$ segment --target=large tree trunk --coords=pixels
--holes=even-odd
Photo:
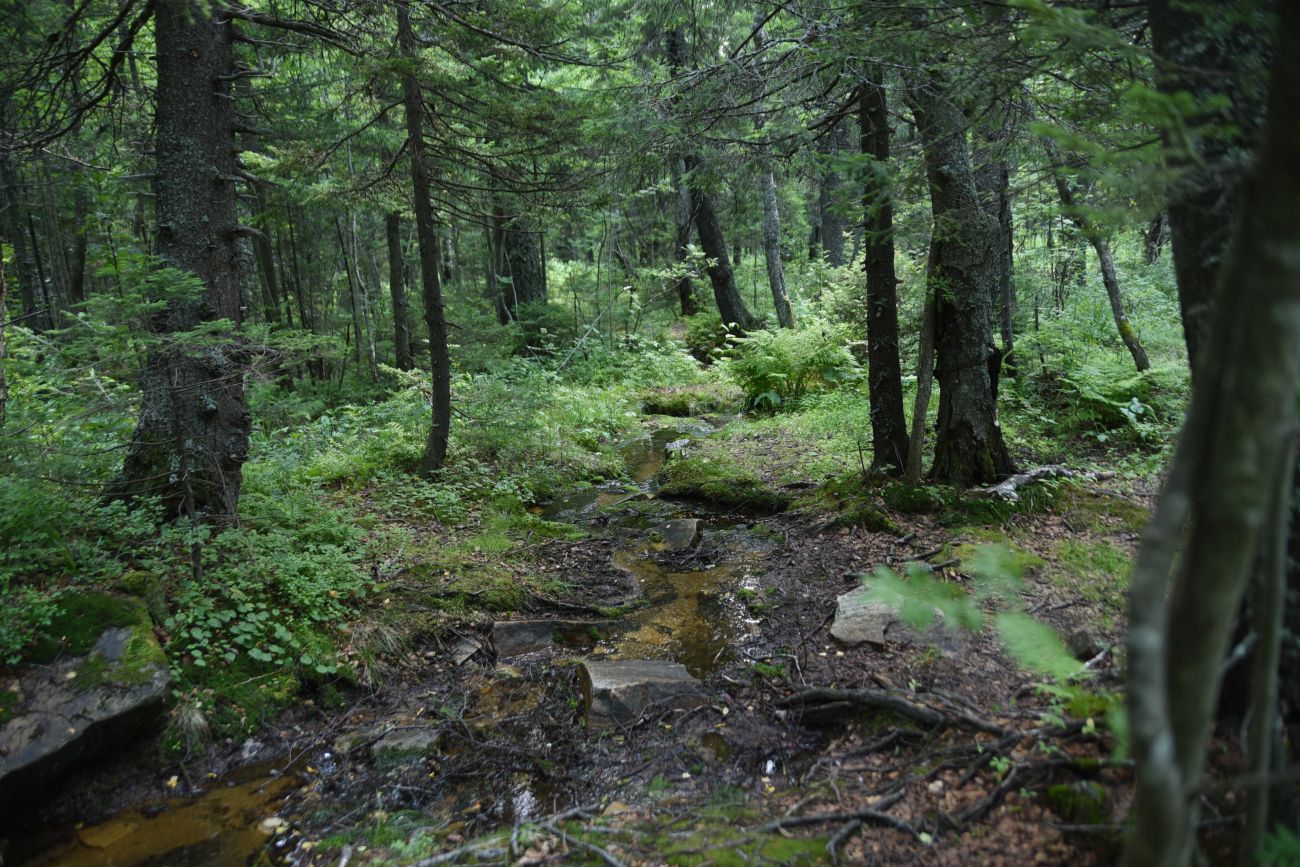
[[[393,307],[395,358],[396,367],[404,371],[412,369],[413,365],[410,337],[409,308],[405,285],[405,271],[401,245],[401,220],[399,212],[390,212],[386,218],[386,231],[389,273],[389,288]]]
[[[1101,273],[1115,324],[1122,341],[1130,353],[1139,372],[1150,369],[1150,361],[1126,313],[1115,265],[1107,239],[1077,205],[1070,183],[1064,173],[1062,155],[1054,142],[1044,137],[1043,144],[1052,165],[1053,176],[1059,197],[1068,217],[1093,246],[1098,258]]]
[[[904,413],[899,348],[896,275],[892,217],[892,185],[890,177],[890,129],[882,69],[877,66],[868,70],[869,81],[864,81],[859,92],[859,115],[862,153],[872,159],[865,169],[863,193],[867,318],[869,395],[873,445],[873,467],[895,474],[903,473],[908,464],[909,440]]]
[[[930,289],[935,299],[935,338],[940,399],[932,477],[959,486],[998,480],[1014,470],[997,420],[996,401],[988,363],[996,351],[992,335],[992,301],[998,278],[997,222],[983,210],[976,191],[965,137],[966,119],[934,76],[924,76],[909,84],[909,95],[923,144],[934,224]]]
[[[74,243],[68,287],[68,300],[71,305],[80,305],[86,300],[85,281],[89,234],[86,223],[88,218],[88,196],[85,177],[79,177],[74,194]]]
[[[996,324],[1001,338],[1000,359],[1010,375],[1015,376],[1014,341],[1014,289],[1012,281],[1013,259],[1012,214],[1010,196],[1010,167],[1007,155],[1014,133],[1010,119],[1006,118],[998,127],[984,132],[975,155],[976,165],[975,175],[976,187],[986,211],[997,220],[997,284],[993,302],[997,320]],[[1004,113],[1008,110],[1006,104],[999,100],[993,104],[994,111]]]
[[[1243,592],[1252,573],[1277,484],[1290,476],[1285,463],[1297,427],[1296,384],[1300,379],[1300,227],[1293,216],[1300,197],[1300,54],[1281,50],[1275,55],[1267,134],[1257,176],[1247,189],[1216,291],[1223,302],[1216,305],[1187,418],[1157,510],[1146,533],[1132,579],[1129,643],[1129,714],[1138,774],[1135,823],[1123,862],[1134,867],[1183,867],[1191,857],[1203,782],[1204,760],[1220,686],[1220,671]],[[1281,3],[1278,46],[1291,46],[1300,41],[1300,7]],[[1167,581],[1177,563],[1172,593]]]
[[[420,256],[425,318],[429,336],[433,390],[432,394],[431,425],[421,466],[422,472],[428,475],[443,467],[448,449],[451,413],[451,369],[439,261],[440,247],[430,198],[431,184],[423,135],[424,110],[418,81],[414,67],[418,51],[410,20],[410,8],[407,0],[402,0],[397,7],[399,49],[407,62],[402,75],[402,87],[409,146],[417,240]]]
[[[129,498],[145,495],[160,495],[169,517],[235,519],[251,422],[244,399],[244,366],[240,351],[233,345],[188,346],[169,337],[208,321],[226,319],[238,329],[242,316],[237,244],[235,110],[231,86],[233,29],[227,16],[192,0],[157,0],[154,19],[157,54],[155,177],[158,254],[168,265],[196,276],[204,285],[200,295],[172,297],[153,324],[162,343],[148,355],[142,378],[140,415],[121,471],[109,495]]]
[[[494,300],[499,322],[504,324],[518,319],[518,311],[521,306],[547,301],[547,289],[545,263],[542,253],[542,235],[535,228],[531,220],[521,214],[509,214],[498,204],[493,211],[493,241],[498,254],[492,258],[496,264],[494,278]]]
[[[711,262],[707,270],[712,286],[716,303],[723,322],[727,327],[740,332],[752,330],[757,323],[746,307],[736,284],[722,229],[714,205],[712,196],[701,187],[698,175],[699,165],[697,158],[689,158],[687,162],[689,182],[697,232],[704,252]]]
[[[1267,15],[1238,15],[1231,27],[1223,21],[1215,4],[1194,4],[1173,0],[1149,0],[1147,6],[1153,47],[1160,60],[1157,83],[1163,94],[1191,93],[1198,107],[1213,103],[1213,97],[1226,96],[1225,107],[1185,119],[1170,138],[1170,163],[1179,175],[1168,194],[1168,220],[1186,345],[1194,378],[1212,319],[1212,306],[1218,270],[1224,258],[1241,197],[1242,153],[1253,151],[1265,118],[1264,90],[1240,61],[1247,57],[1266,62],[1270,48],[1263,24]],[[1212,134],[1199,135],[1196,128],[1209,123],[1217,128]],[[1192,147],[1183,147],[1190,138]]]

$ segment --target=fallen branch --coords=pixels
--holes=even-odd
[[[914,703],[899,696],[884,692],[866,689],[813,688],[798,693],[782,700],[778,706],[785,708],[806,708],[829,704],[845,704],[891,711],[932,728],[944,726],[948,721],[947,716],[931,708]]]
[[[1099,474],[1091,472],[1080,472],[1069,469],[1061,465],[1046,465],[1013,475],[998,484],[988,487],[976,489],[972,492],[976,495],[1000,499],[1012,503],[1019,502],[1019,489],[1026,485],[1049,478],[1075,478],[1089,480],[1096,480]]]
[[[769,822],[754,829],[757,832],[770,832],[790,828],[818,824],[836,822],[840,823],[858,821],[892,828],[917,836],[918,832],[915,827],[903,820],[898,819],[883,812],[901,799],[904,793],[900,792],[879,802],[874,807],[855,811],[801,816],[790,816]]]

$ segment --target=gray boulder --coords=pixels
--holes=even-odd
[[[886,602],[866,600],[868,587],[861,587],[838,596],[835,616],[830,630],[832,638],[847,647],[856,647],[866,644],[878,649],[890,642],[905,646],[926,645],[936,647],[948,657],[960,655],[969,647],[970,635],[966,630],[946,625],[942,613],[936,608],[933,613],[934,618],[931,627],[923,632],[913,628],[903,621],[898,608]]]
[[[658,660],[623,660],[601,661],[586,660],[578,667],[586,721],[590,727],[605,727],[634,721],[648,710],[659,711],[677,708],[692,708],[707,702],[699,680],[689,674],[683,664]]]
[[[12,715],[0,725],[0,805],[35,795],[48,788],[75,763],[118,748],[142,734],[158,721],[165,708],[172,680],[165,658],[146,621],[136,625],[106,629],[84,656],[65,657],[46,665],[27,666],[1,688],[13,695]]]
[[[527,620],[499,621],[493,624],[492,639],[498,658],[510,658],[550,647],[555,643],[569,646],[594,644],[601,634],[610,624],[606,621],[591,621],[538,619]]]
[[[702,536],[699,518],[682,518],[665,521],[658,529],[662,539],[662,547],[665,552],[679,552],[689,550],[699,544]]]

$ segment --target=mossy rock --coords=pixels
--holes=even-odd
[[[133,570],[125,573],[117,579],[113,589],[137,598],[144,602],[151,616],[160,623],[167,615],[165,590],[161,576],[141,570]]]
[[[660,495],[664,496],[699,500],[743,511],[761,513],[775,513],[785,511],[792,501],[788,494],[771,488],[750,473],[733,465],[702,456],[690,456],[669,463],[661,475]]]
[[[1046,790],[1044,802],[1068,823],[1083,825],[1100,825],[1109,822],[1109,815],[1106,804],[1106,790],[1102,785],[1094,781],[1079,781],[1074,783],[1053,785]]]
[[[678,386],[649,389],[641,394],[642,412],[647,415],[658,415],[682,418],[718,413],[739,408],[743,400],[743,393],[733,386],[714,384]]]
[[[150,627],[151,621],[145,603],[138,599],[94,591],[76,591],[61,595],[57,601],[59,611],[26,654],[27,661],[38,664],[47,664],[62,656],[82,656],[88,653],[102,634],[108,629],[130,627]]]
[[[4,689],[0,689],[0,725],[2,725],[11,718],[19,700],[19,694],[11,690]]]

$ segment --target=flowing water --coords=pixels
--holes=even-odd
[[[693,675],[704,676],[722,666],[757,630],[738,594],[754,589],[750,573],[774,546],[746,529],[742,519],[702,507],[654,500],[660,473],[672,454],[711,430],[706,424],[684,421],[676,427],[655,430],[622,446],[622,455],[636,490],[630,491],[622,484],[593,488],[550,502],[537,511],[546,519],[583,525],[604,519],[625,540],[615,552],[615,565],[633,575],[639,584],[644,604],[627,615],[592,648],[591,656],[618,659],[665,659],[682,662]],[[97,826],[45,828],[18,839],[3,862],[43,867],[93,865],[179,867],[276,863],[276,847],[286,845],[274,814],[307,779],[298,769],[259,765],[231,774],[197,797],[165,799],[133,807]],[[454,811],[454,801],[496,798],[490,814],[502,823],[523,820],[564,806],[544,780],[525,774],[451,792],[445,805]],[[484,672],[470,714],[490,724],[526,703],[542,700],[544,686],[517,682],[504,686]],[[702,541],[690,551],[667,554],[653,532],[664,520],[695,517],[701,521]]]

